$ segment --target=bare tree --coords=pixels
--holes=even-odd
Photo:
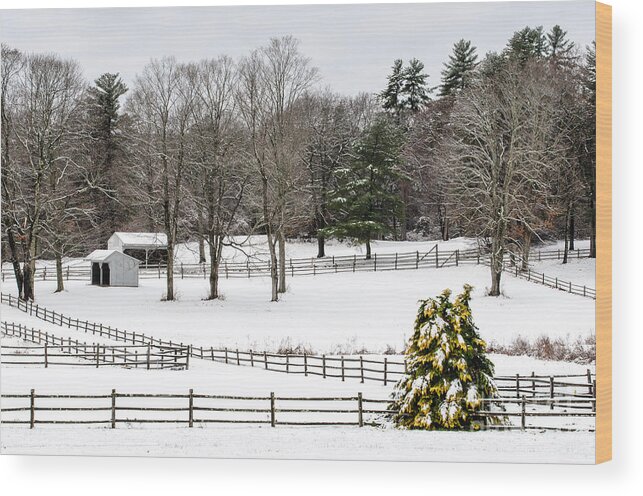
[[[549,179],[560,164],[561,137],[557,132],[557,97],[546,65],[539,62],[529,62],[522,66],[505,60],[492,72],[482,76],[470,89],[463,92],[456,103],[452,118],[452,131],[448,145],[448,164],[452,172],[450,187],[452,202],[457,205],[460,222],[474,235],[490,238],[491,250],[491,297],[501,294],[500,282],[511,223],[520,222],[525,228],[534,234],[539,211],[552,208],[548,203]]]
[[[262,217],[270,254],[272,289],[271,301],[278,301],[278,292],[285,292],[285,229],[288,218],[288,206],[303,176],[300,171],[299,151],[303,145],[303,140],[297,138],[299,132],[294,105],[317,78],[317,70],[310,67],[309,60],[299,53],[298,41],[289,36],[269,41],[268,45],[257,50],[243,60],[240,65],[239,90],[237,94],[238,108],[249,133],[252,161],[259,176]]]
[[[160,203],[162,214],[162,223],[167,239],[166,301],[175,300],[174,281],[174,252],[178,237],[181,218],[182,199],[185,195],[185,181],[187,168],[188,144],[188,133],[193,122],[193,107],[196,96],[195,86],[192,82],[196,69],[195,65],[180,65],[172,57],[150,62],[137,78],[130,103],[131,112],[139,122],[138,128],[146,133],[138,137],[139,143],[147,152],[154,171],[159,176],[160,188],[160,196],[156,196],[157,190],[151,190],[152,196],[147,197],[147,202],[152,204],[151,210]]]
[[[195,124],[191,134],[194,142],[190,181],[199,235],[204,237],[207,245],[210,265],[209,286],[209,299],[219,298],[219,271],[224,246],[236,247],[238,243],[230,236],[237,226],[238,214],[241,210],[245,191],[249,181],[249,173],[246,160],[242,153],[244,141],[242,129],[235,119],[234,89],[236,84],[236,69],[232,60],[226,56],[211,60],[204,60],[198,65],[193,82],[196,88],[196,99],[193,107]]]
[[[39,243],[44,223],[56,210],[56,205],[70,195],[68,191],[62,192],[55,187],[68,179],[71,168],[67,151],[73,138],[73,121],[85,87],[77,64],[72,61],[62,60],[52,55],[29,55],[21,69],[16,75],[12,115],[12,129],[18,150],[15,156],[20,158],[4,171],[3,193],[6,201],[12,204],[10,224],[20,242],[22,258],[22,294],[25,299],[35,299],[34,275]]]

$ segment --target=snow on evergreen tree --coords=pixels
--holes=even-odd
[[[353,150],[355,158],[345,167],[335,171],[338,186],[331,199],[330,206],[337,220],[333,225],[322,230],[323,235],[341,238],[352,238],[366,245],[366,258],[370,260],[371,254],[370,240],[389,232],[391,219],[399,212],[401,201],[395,190],[395,184],[403,177],[398,169],[403,138],[402,131],[384,115],[376,120]]]
[[[486,344],[480,337],[474,324],[469,303],[472,287],[465,284],[463,293],[457,296],[453,302],[450,298],[451,292],[448,288],[439,297],[421,302],[415,323],[415,330],[406,350],[407,362],[407,373],[396,386],[389,409],[394,411],[393,420],[397,426],[410,429],[436,430],[440,429],[457,430],[475,428],[475,412],[482,409],[488,410],[493,406],[480,400],[497,397],[497,389],[492,379],[494,368],[492,363],[486,356]],[[500,411],[498,415],[486,419],[488,423],[500,424],[507,421]]]
[[[416,58],[412,58],[404,72],[404,82],[402,90],[405,97],[404,107],[413,113],[419,111],[430,99],[428,94],[427,81],[429,75],[424,73],[424,64]]]
[[[449,61],[444,64],[444,70],[440,73],[442,74],[440,90],[440,96],[450,96],[459,91],[467,87],[477,63],[476,47],[472,45],[470,41],[462,39],[453,46],[453,52],[449,57]]]

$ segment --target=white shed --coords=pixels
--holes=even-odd
[[[167,235],[162,233],[124,232],[116,232],[108,239],[108,249],[122,252],[144,262],[146,267],[149,263],[158,264],[165,264],[167,261]]]
[[[139,265],[139,261],[133,257],[116,250],[95,250],[85,258],[91,263],[91,285],[110,286],[138,287]]]

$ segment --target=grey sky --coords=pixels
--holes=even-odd
[[[511,33],[527,25],[550,27],[558,23],[567,31],[571,39],[583,46],[595,39],[595,2],[587,0],[556,2],[531,2],[334,5],[144,8],[0,10],[0,36],[3,42],[24,51],[53,52],[75,59],[80,63],[88,79],[94,79],[103,72],[119,72],[129,84],[151,58],[173,55],[184,62],[224,54],[237,58],[263,44],[271,37],[291,34],[300,39],[302,50],[321,71],[322,83],[341,93],[352,94],[362,91],[378,91],[382,86],[394,58],[418,58],[424,62],[432,85],[438,85],[442,64],[459,38],[471,39],[481,53],[502,49]]]

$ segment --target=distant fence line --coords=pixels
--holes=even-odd
[[[251,350],[245,351],[237,349],[192,346],[179,343],[180,349],[186,349],[189,357],[242,366],[258,367],[270,371],[345,380],[350,379],[359,379],[361,383],[368,381],[380,382],[384,385],[397,382],[406,372],[406,360],[386,357],[332,355],[296,354],[282,354]],[[494,377],[501,395],[519,397],[524,393],[533,398],[548,398],[552,400],[558,397],[594,398],[596,393],[595,376],[588,368],[586,374],[556,375],[545,376],[532,374],[528,375],[502,376]],[[3,293],[0,296],[0,301],[52,324],[79,330],[106,338],[134,344],[176,347],[177,343],[158,339],[139,333],[121,330],[100,324],[74,319]]]
[[[146,345],[130,345],[116,346],[82,342],[68,338],[62,338],[46,332],[11,322],[1,321],[0,326],[1,333],[10,337],[16,337],[28,342],[35,343],[40,346],[16,346],[4,345],[0,346],[0,360],[3,365],[41,365],[46,368],[50,366],[90,366],[94,367],[117,366],[132,368],[159,369],[188,369],[190,356],[187,347]]]
[[[130,393],[118,393],[113,388],[110,394],[91,395],[71,394],[37,394],[33,388],[29,394],[2,394],[2,424],[28,425],[32,429],[38,424],[97,424],[110,426],[114,430],[118,424],[183,424],[191,428],[196,424],[268,424],[272,427],[282,426],[379,426],[384,424],[393,411],[388,409],[391,400],[385,398],[373,399],[364,397],[361,392],[354,396],[276,396],[273,392],[265,396],[240,396],[196,394],[192,388],[187,394]],[[501,404],[505,411],[479,410],[474,417],[479,420],[491,417],[503,416],[519,420],[519,425],[501,426],[502,429],[520,428],[524,429],[581,430],[539,425],[528,425],[528,419],[533,418],[541,419],[595,417],[595,400],[580,400],[576,398],[553,400],[528,398],[524,395],[517,399],[484,399],[484,403]],[[575,405],[587,411],[567,411],[570,405]]]
[[[286,274],[292,277],[296,275],[319,275],[333,273],[390,271],[453,267],[462,264],[487,264],[488,254],[478,249],[440,251],[437,243],[427,252],[415,252],[380,254],[375,253],[370,259],[355,255],[318,258],[289,258],[286,263]],[[245,262],[234,262],[222,261],[219,268],[219,276],[227,278],[270,277],[270,261],[249,260]],[[517,267],[511,273],[531,281],[578,295],[595,298],[595,289],[550,277],[535,271],[530,271],[531,275],[527,278]],[[194,264],[174,263],[174,276],[182,278],[209,278],[210,264]],[[67,280],[89,280],[91,273],[89,267],[63,266],[63,277]],[[162,265],[139,267],[139,277],[143,279],[162,278],[166,273],[166,267]],[[544,260],[561,259],[564,254],[562,250],[538,250],[531,253],[532,260]],[[36,268],[35,277],[40,280],[56,280],[56,269]],[[580,249],[569,253],[570,258],[587,258],[590,253],[590,249]],[[2,268],[2,280],[15,278],[13,270]],[[511,254],[506,253],[506,264],[512,265],[513,258]]]

